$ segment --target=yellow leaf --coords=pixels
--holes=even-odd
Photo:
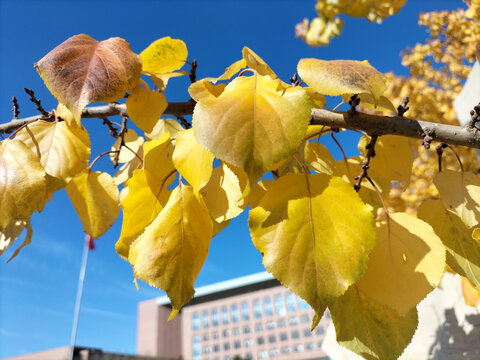
[[[35,64],[37,70],[51,93],[73,113],[76,122],[79,122],[83,108],[91,102],[111,102],[120,99],[128,91],[139,83],[142,67],[141,57],[132,52],[130,46],[123,38],[111,38],[100,42],[84,34],[71,37],[51,51]]]
[[[270,185],[265,196],[261,199],[258,206],[250,211],[249,225],[253,243],[263,255],[263,265],[284,285],[308,302],[319,315],[331,301],[345,292],[348,286],[356,282],[363,274],[367,266],[369,254],[375,243],[375,236],[373,222],[373,215],[348,183],[337,177],[332,177],[322,174],[308,175],[308,183],[305,175],[287,174]]]
[[[358,288],[371,299],[395,310],[403,317],[414,307],[431,291],[438,285],[443,275],[445,267],[445,247],[430,225],[423,221],[405,213],[394,213],[389,215],[389,225],[385,220],[377,224],[376,239],[375,247],[371,254],[366,273],[357,284]]]
[[[245,46],[242,50],[242,54],[247,66],[257,71],[258,74],[264,76],[269,76],[273,79],[278,79],[278,77],[273,71],[260,56],[259,56],[252,50]]]
[[[216,79],[215,80],[215,81],[224,80],[228,80],[230,79],[242,69],[246,67],[247,65],[246,61],[242,58],[231,65],[225,69],[225,71],[221,76]]]
[[[458,172],[450,170],[445,170],[436,174],[433,181],[439,193],[441,199],[445,207],[460,216],[464,223],[469,227],[477,226],[480,222],[480,179],[478,175],[468,172]]]
[[[127,180],[132,176],[134,171],[142,166],[142,162],[141,158],[143,157],[143,149],[142,147],[138,149],[138,153],[139,157],[135,156],[134,158],[122,165],[113,177],[115,185],[118,186],[123,183]]]
[[[12,220],[27,220],[37,210],[42,209],[45,202],[46,184],[45,172],[37,156],[22,142],[18,140],[12,140],[6,139],[0,143],[0,228],[4,228],[10,224]]]
[[[159,91],[164,92],[165,92],[168,82],[171,78],[189,75],[189,72],[185,71],[167,73],[165,74],[152,75],[151,77],[153,82],[157,86]]]
[[[335,168],[335,161],[333,157],[324,145],[320,144],[317,142],[310,142],[306,144],[305,151],[305,160],[308,167],[317,172],[326,174],[333,175]]]
[[[198,201],[193,193],[193,189],[189,186],[180,184],[172,193],[166,205],[157,217],[131,245],[128,259],[133,267],[135,276],[160,289],[166,291],[171,301],[173,312],[180,309],[194,294],[194,283],[207,256],[212,233],[212,221],[207,211]]]
[[[341,345],[367,359],[393,360],[399,357],[410,342],[416,330],[418,322],[417,308],[413,308],[402,317],[394,310],[370,299],[359,289],[354,285],[349,288],[345,294],[335,300],[329,307],[336,333],[336,339]]]
[[[312,101],[313,105],[313,109],[314,108],[322,109],[325,105],[326,103],[326,99],[324,95],[318,93],[313,91],[312,89],[307,87],[308,88],[304,88],[307,93],[310,97]]]
[[[81,120],[80,118],[76,119],[75,118],[73,114],[64,104],[60,103],[58,103],[58,105],[55,111],[56,120],[59,121],[59,118],[60,119],[64,120],[67,124],[68,126],[75,127],[82,127]]]
[[[119,191],[112,178],[108,173],[98,172],[84,171],[71,180],[66,187],[67,193],[83,225],[84,232],[96,239],[104,234],[111,226],[117,218],[119,211],[118,203]]]
[[[202,101],[206,103],[209,101],[213,101],[221,95],[225,89],[226,85],[222,83],[214,85],[207,79],[202,79],[190,85],[188,90],[191,97],[196,101]]]
[[[33,235],[33,230],[31,226],[30,219],[26,221],[24,220],[20,222],[24,223],[20,226],[23,226],[22,231],[24,227],[25,229],[26,227],[26,232],[24,240],[22,243],[14,252],[10,257],[7,262],[9,262],[17,256],[23,247],[27,246],[31,244],[31,239]],[[0,234],[0,238],[4,237]],[[2,239],[0,239],[0,244],[2,241]],[[0,254],[1,256],[1,252],[0,250]]]
[[[237,216],[243,211],[247,204],[243,196],[245,189],[248,185],[248,180],[246,174],[240,169],[236,169],[223,162],[220,167],[213,169],[210,180],[200,191],[206,207],[210,213],[213,219],[217,222],[223,222]]]
[[[111,149],[113,151],[120,150],[118,157],[118,163],[125,163],[129,162],[138,156],[142,158],[143,151],[142,146],[144,142],[143,138],[138,136],[136,132],[132,129],[128,129],[124,136],[124,142],[125,146],[120,147],[121,141],[122,139],[119,137],[112,146]],[[111,153],[110,158],[113,162],[116,157],[116,153]]]
[[[219,97],[204,103],[201,99],[196,105],[193,116],[193,126],[197,140],[200,144],[212,152],[217,158],[244,169],[248,175],[251,183],[256,182],[270,166],[295,153],[302,141],[310,121],[311,101],[303,89],[299,87],[290,87],[282,91],[277,91],[277,82],[266,76],[254,75],[249,77],[238,77],[230,83]]]
[[[417,217],[430,224],[445,246],[447,251],[447,255],[446,259],[447,265],[457,273],[470,279],[477,288],[480,289],[480,244],[476,241],[472,235],[472,230],[468,228],[456,214],[445,209],[440,200],[426,200],[419,207],[417,213]]]
[[[313,139],[318,137],[328,132],[330,128],[326,126],[322,125],[309,125],[306,133],[304,139],[307,140]]]
[[[187,48],[184,42],[178,39],[172,39],[169,37],[165,37],[155,41],[148,46],[140,55],[142,59],[143,65],[142,71],[145,73],[156,76],[172,72],[181,68],[185,64],[188,54]]]
[[[143,146],[144,152],[144,168],[146,171],[147,182],[154,188],[158,181],[162,181],[172,176],[176,170],[172,161],[173,147],[168,132],[158,139],[145,142]]]
[[[273,180],[264,180],[257,182],[252,188],[248,196],[248,204],[252,209],[258,206],[261,200],[265,195],[268,189],[274,182]]]
[[[64,122],[49,122],[40,120],[28,125],[17,133],[16,139],[22,141],[32,152],[36,153],[47,174],[65,181],[68,181],[86,168],[90,154],[90,142],[88,132],[83,128],[78,128],[70,127]]]
[[[152,131],[156,123],[159,121],[160,117],[166,109],[168,105],[164,94],[157,91],[151,91],[145,88],[137,87],[131,93],[126,102],[127,110],[128,115],[139,128],[148,133]]]
[[[379,175],[385,179],[392,181],[401,182],[404,190],[408,187],[413,164],[413,150],[409,138],[391,135],[386,135],[378,138],[375,147],[375,157],[371,158],[370,163],[370,169],[372,169]],[[359,140],[358,149],[365,157],[367,152],[366,146],[370,142],[370,138],[364,136]]]
[[[304,141],[300,146],[293,155],[287,158],[280,161],[269,168],[269,171],[274,171],[276,177],[280,177],[286,174],[291,172],[296,174],[303,173],[303,169],[302,165],[305,164],[305,147],[306,145]]]
[[[468,278],[462,276],[461,279],[462,292],[466,305],[474,307],[478,307],[480,300],[480,292],[472,283]]]
[[[156,217],[168,201],[169,193],[166,180],[159,179],[154,183],[152,182],[153,187],[147,183],[147,178],[143,169],[134,170],[133,176],[125,183],[128,188],[128,194],[121,200],[120,205],[123,210],[123,222],[120,237],[115,246],[119,255],[127,259],[131,243],[135,240]]]
[[[368,93],[373,97],[376,105],[386,88],[386,77],[370,65],[366,60],[362,61],[344,60],[333,60],[329,61],[316,59],[301,59],[297,67],[298,72],[303,81],[316,92],[326,95],[339,96],[346,94],[353,94]]]
[[[212,174],[212,170],[214,157],[212,153],[200,145],[199,145],[194,136],[193,129],[184,130],[177,134],[172,160],[175,167],[179,172],[193,188],[194,193],[198,195],[199,191],[207,184]]]
[[[2,255],[13,243],[20,235],[29,222],[30,221],[24,220],[13,220],[5,227],[0,229],[0,255]],[[22,244],[17,250],[16,252],[20,250],[24,245]]]
[[[177,133],[185,129],[178,123],[178,121],[172,118],[159,119],[159,120],[155,125],[152,131],[148,133],[145,133],[145,137],[149,140],[154,140],[160,138],[163,134],[168,133],[170,134],[170,138],[173,139],[176,137]]]

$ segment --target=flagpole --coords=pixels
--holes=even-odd
[[[77,289],[77,293],[74,314],[71,336],[69,354],[68,360],[73,360],[75,344],[76,340],[78,324],[79,315],[82,297],[84,280],[89,249],[89,240],[87,236],[84,246],[80,271]]]

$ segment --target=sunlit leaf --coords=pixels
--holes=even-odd
[[[270,166],[291,155],[297,150],[305,134],[310,119],[311,101],[303,89],[299,87],[290,87],[282,91],[277,91],[277,83],[268,76],[253,75],[249,77],[238,77],[229,84],[218,98],[204,102],[200,100],[196,105],[193,116],[193,126],[197,140],[201,145],[208,149],[218,158],[236,166],[243,168],[247,173],[252,184],[259,179]]]
[[[87,35],[81,34],[71,37],[51,51],[35,64],[36,68],[49,90],[59,101],[67,106],[76,119],[80,118],[81,112],[86,105],[93,102],[109,102],[117,100],[122,97],[139,82],[142,68],[141,57],[132,52],[129,44],[121,38],[112,38],[99,42]]]
[[[318,93],[313,91],[312,89],[307,87],[305,90],[310,97],[312,101],[313,105],[313,108],[317,108],[321,109],[325,106],[326,102],[326,99],[324,95]]]
[[[440,239],[435,233],[430,225],[423,221],[405,213],[394,213],[389,215],[389,222],[383,221],[377,224],[375,248],[370,255],[367,271],[357,284],[358,288],[371,299],[395,310],[403,317],[413,308],[431,291],[439,284],[445,270],[445,248]]]
[[[28,220],[13,220],[5,227],[0,229],[0,255],[2,255],[13,243],[20,235],[24,229],[27,225]],[[20,251],[19,250],[22,246],[22,245],[16,250]]]
[[[135,170],[141,168],[142,165],[143,149],[144,148],[140,147],[137,153],[138,157],[136,156],[128,162],[124,163],[114,175],[113,177],[115,185],[119,186],[119,185],[123,183],[130,178]]]
[[[73,177],[86,168],[90,154],[90,142],[88,132],[83,128],[76,128],[68,126],[65,122],[49,122],[40,120],[28,125],[17,133],[16,139],[22,141],[32,152],[36,153],[47,174],[60,179],[66,181]]]
[[[14,252],[10,257],[7,262],[9,262],[17,256],[22,249],[26,246],[30,245],[33,234],[33,230],[31,226],[30,219],[26,220],[28,221],[22,221],[23,225],[26,230],[25,238],[24,239],[22,243]],[[3,235],[0,235],[0,244],[2,241]],[[0,256],[1,254],[2,253],[0,249]]]
[[[133,176],[125,183],[128,188],[128,195],[120,202],[123,212],[123,222],[120,237],[115,246],[119,255],[127,259],[131,243],[135,240],[156,217],[163,208],[168,200],[169,196],[167,189],[168,183],[163,179],[157,179],[158,181],[148,184],[144,169],[138,169],[134,171]]]
[[[356,282],[363,274],[367,266],[369,254],[375,243],[373,215],[348,183],[337,177],[332,177],[322,174],[308,175],[308,183],[305,175],[287,174],[271,184],[258,206],[250,211],[249,226],[254,245],[263,255],[263,265],[288,288],[308,302],[317,313],[322,313],[329,302],[346,291],[347,287]]]
[[[178,121],[172,118],[163,118],[158,120],[154,127],[152,131],[148,133],[145,133],[145,137],[149,140],[159,139],[163,134],[168,133],[170,134],[170,138],[173,139],[175,138],[178,132],[185,129],[180,125]]]
[[[207,79],[203,79],[197,81],[189,86],[188,90],[191,97],[196,101],[203,101],[204,103],[208,103],[208,101],[213,101],[220,96],[225,89],[226,85],[222,83],[218,84],[213,84]]]
[[[413,149],[408,138],[404,137],[388,135],[378,137],[375,147],[375,157],[371,158],[369,167],[382,177],[391,181],[401,182],[403,186],[403,189],[406,189],[409,183],[413,164]],[[359,141],[358,147],[360,152],[366,157],[367,150],[366,147],[370,141],[370,139],[366,137],[362,137]]]
[[[248,184],[248,180],[246,174],[240,169],[232,167],[225,163],[220,166],[213,169],[210,180],[200,191],[205,204],[215,222],[223,222],[237,216],[243,211],[247,204],[243,196],[244,191]]]
[[[197,195],[201,188],[207,184],[212,174],[213,163],[214,157],[212,153],[200,145],[199,145],[194,136],[193,129],[185,130],[177,134],[175,146],[172,159],[175,167],[179,172],[192,187],[195,194]]]
[[[169,37],[165,37],[155,41],[148,46],[140,55],[143,62],[143,67],[142,71],[145,73],[157,76],[163,74],[170,73],[181,68],[185,64],[188,54],[187,48],[184,42],[178,39],[172,39]]]
[[[416,330],[418,322],[417,308],[413,308],[402,317],[394,310],[370,299],[359,289],[354,285],[348,289],[346,293],[333,301],[329,308],[335,328],[337,341],[343,346],[369,360],[393,360],[398,358],[410,342]]]
[[[324,145],[320,144],[317,142],[310,142],[306,144],[305,151],[305,160],[308,167],[317,172],[326,174],[333,175],[335,168],[335,161],[333,157]]]
[[[225,72],[219,77],[215,80],[228,80],[230,79],[242,69],[246,67],[247,65],[246,61],[242,58],[231,65],[225,69]]]
[[[370,65],[368,61],[338,60],[333,60],[329,61],[316,59],[301,59],[297,68],[299,74],[302,80],[315,91],[322,94],[335,96],[338,95],[367,93],[373,96],[376,104],[386,88],[386,77]]]
[[[66,187],[67,193],[83,225],[84,232],[96,239],[104,234],[111,226],[118,216],[119,210],[118,202],[119,192],[112,178],[109,174],[102,172],[85,171],[73,178]]]
[[[18,140],[7,140],[0,142],[0,228],[5,228],[14,220],[27,220],[37,210],[42,209],[45,201],[46,187],[46,183],[45,172],[37,156],[22,142]]]
[[[256,70],[259,75],[272,77],[270,78],[274,79],[278,79],[278,77],[262,58],[259,56],[252,50],[245,46],[242,50],[242,54],[245,61],[249,68]]]
[[[144,152],[144,169],[147,170],[146,174],[147,182],[154,188],[159,180],[162,181],[172,176],[176,170],[172,161],[173,147],[168,132],[158,139],[145,142],[143,146]]]
[[[197,200],[190,186],[180,184],[172,193],[166,205],[152,223],[146,228],[144,233],[132,243],[128,259],[133,267],[135,276],[158,288],[167,292],[172,304],[172,317],[194,294],[194,283],[207,256],[212,233],[212,221],[207,211]]]
[[[82,126],[80,118],[76,119],[73,114],[66,106],[59,102],[55,111],[55,115],[57,120],[60,121],[60,119],[65,121],[69,126],[74,127],[80,127]]]
[[[174,72],[163,74],[153,75],[151,76],[152,80],[156,86],[157,86],[159,91],[164,92],[165,92],[168,82],[171,78],[185,76],[190,74],[188,72],[184,70],[185,71]]]
[[[480,243],[472,237],[472,229],[469,229],[458,216],[454,213],[445,209],[440,200],[426,200],[420,206],[417,212],[417,216],[431,225],[436,233],[440,238],[445,246],[447,251],[446,262],[457,273],[466,277],[472,281],[477,288],[480,289]]]
[[[468,278],[462,276],[461,279],[462,292],[466,305],[474,307],[478,307],[480,300],[480,292],[472,283]]]
[[[165,110],[167,108],[168,104],[166,100],[165,95],[157,91],[151,91],[148,89],[141,87],[136,87],[131,93],[126,102],[127,112],[129,116],[138,127],[146,132],[151,132]]]
[[[121,146],[122,139],[119,137],[112,146],[110,150],[121,150],[118,156],[114,153],[110,153],[110,158],[113,162],[116,157],[119,163],[126,163],[132,160],[138,156],[142,157],[143,151],[142,146],[144,142],[143,137],[139,137],[136,132],[132,129],[128,129],[124,135],[123,140],[125,146]]]
[[[457,213],[468,227],[473,227],[480,223],[480,177],[470,172],[458,172],[450,170],[445,170],[436,174],[433,181],[440,195],[440,198],[446,208]]]

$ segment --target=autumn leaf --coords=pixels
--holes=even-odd
[[[219,84],[213,84],[207,79],[203,79],[197,81],[189,86],[188,90],[191,97],[196,101],[202,101],[207,104],[210,101],[215,101],[223,92],[225,90],[226,84],[221,83]]]
[[[311,102],[304,90],[298,87],[290,87],[282,91],[277,91],[277,83],[268,76],[255,75],[237,78],[228,84],[219,97],[205,102],[201,99],[196,105],[193,116],[193,126],[197,140],[200,144],[212,152],[217,158],[244,169],[248,175],[251,183],[257,181],[269,167],[293,154],[299,146],[307,129],[310,120]]]
[[[0,255],[2,255],[14,242],[21,234],[24,229],[27,228],[26,234],[24,240],[20,246],[16,249],[7,262],[11,261],[12,259],[16,257],[22,248],[30,244],[33,231],[31,227],[30,220],[13,220],[5,227],[0,229]]]
[[[128,188],[128,194],[121,200],[120,205],[123,211],[123,222],[120,237],[115,246],[119,255],[128,260],[129,249],[131,244],[157,216],[167,202],[169,197],[168,184],[165,179],[157,179],[148,184],[145,172],[149,170],[138,169],[133,172],[133,176],[125,183]]]
[[[461,279],[461,284],[463,296],[465,301],[466,305],[474,307],[478,307],[480,300],[480,290],[473,285],[471,281],[467,278],[462,276]]]
[[[468,227],[473,227],[480,223],[480,177],[470,172],[458,172],[450,170],[445,170],[436,174],[433,181],[439,193],[440,198],[447,209],[453,211],[460,217]]]
[[[0,228],[5,228],[13,221],[29,219],[34,212],[42,209],[45,202],[46,186],[45,172],[37,156],[21,141],[7,139],[0,142]]]
[[[178,132],[179,132],[185,129],[180,125],[178,121],[172,118],[165,118],[161,117],[155,125],[152,131],[144,134],[147,140],[154,140],[159,138],[166,133],[169,133],[171,140],[175,138]]]
[[[64,104],[60,103],[58,103],[55,113],[56,120],[58,121],[62,120],[65,121],[68,126],[73,127],[80,127],[82,126],[80,118],[76,119],[75,118],[73,114]]]
[[[73,113],[75,119],[79,119],[83,108],[91,102],[112,102],[122,97],[139,82],[142,68],[141,58],[131,51],[130,45],[124,40],[120,38],[111,38],[100,42],[84,34],[71,37],[51,51],[34,65],[51,93]]]
[[[199,145],[194,136],[193,129],[181,131],[176,138],[175,147],[172,158],[173,163],[175,167],[179,172],[192,187],[195,194],[198,195],[200,189],[206,185],[211,177],[214,157],[212,153],[200,145]]]
[[[128,259],[133,267],[135,276],[158,288],[167,292],[172,304],[172,313],[171,318],[180,310],[183,305],[191,299],[195,292],[193,286],[207,256],[212,233],[212,221],[206,209],[198,202],[191,187],[187,185],[180,184],[173,191],[166,205],[155,219],[131,245]]]
[[[367,267],[369,253],[375,244],[375,236],[373,222],[373,215],[350,185],[342,179],[321,174],[314,175],[294,174],[287,174],[270,185],[257,207],[250,210],[249,225],[253,243],[263,255],[263,265],[284,285],[308,302],[319,315],[331,301],[345,292],[347,288],[362,276]]]
[[[176,170],[172,161],[173,147],[168,132],[158,139],[149,141],[143,144],[144,158],[144,169],[147,170],[145,174],[148,182],[154,188],[159,180],[165,181],[174,174]]]
[[[40,120],[28,125],[17,133],[16,139],[22,141],[32,152],[36,153],[40,160],[41,165],[44,167],[46,173],[61,180],[68,181],[86,168],[90,154],[90,142],[88,132],[83,128],[77,128],[68,126],[65,122],[49,122]]]
[[[445,246],[447,251],[446,261],[448,266],[459,274],[468,278],[480,291],[480,243],[472,235],[472,229],[469,229],[458,216],[454,213],[445,209],[440,200],[426,200],[419,207],[417,213],[417,217],[430,224]]]
[[[141,129],[148,133],[152,131],[156,123],[159,121],[160,117],[166,109],[168,105],[164,94],[157,91],[150,91],[149,89],[138,86],[132,91],[126,102],[127,112],[132,121]]]
[[[315,91],[321,94],[335,96],[340,96],[346,94],[353,94],[368,93],[373,97],[376,105],[386,88],[386,77],[371,66],[367,60],[362,61],[344,60],[333,60],[329,61],[316,59],[301,59],[297,67],[298,72],[303,81],[311,88]]]
[[[215,79],[215,81],[224,80],[229,80],[242,69],[246,67],[247,66],[247,62],[242,58],[231,65],[225,69],[225,71],[222,75]]]
[[[326,174],[333,175],[335,168],[335,161],[333,157],[324,145],[320,144],[317,142],[310,142],[306,144],[305,151],[305,161],[308,167],[313,170],[317,172]]]
[[[187,48],[184,42],[178,39],[173,39],[169,37],[165,37],[155,41],[148,46],[140,55],[143,62],[143,72],[152,75],[156,75],[156,76],[172,72],[181,68],[185,64],[188,54]]]
[[[178,77],[185,76],[189,75],[189,72],[185,71],[183,71],[166,73],[164,74],[151,75],[152,80],[155,85],[157,86],[159,91],[164,92],[165,92],[169,80],[172,78]]]
[[[124,146],[121,146],[122,142],[122,138],[120,137],[115,141],[111,148],[112,151],[116,151],[119,150],[119,154],[113,153],[110,154],[110,158],[113,162],[117,157],[118,163],[127,163],[131,161],[136,158],[143,156],[143,151],[142,146],[144,142],[143,137],[139,137],[137,133],[132,129],[128,129],[123,136],[123,140]]]
[[[373,300],[397,311],[399,315],[404,316],[413,308],[430,292],[439,284],[444,273],[445,265],[445,249],[440,239],[435,233],[430,225],[423,221],[405,213],[391,213],[388,221],[382,221],[377,224],[376,239],[375,247],[370,255],[367,271],[357,284],[360,291]]]
[[[84,232],[96,239],[104,234],[111,226],[117,218],[119,212],[118,201],[119,192],[111,176],[107,173],[101,172],[84,171],[71,180],[66,187],[66,191],[83,225]]]
[[[336,333],[336,339],[341,345],[363,357],[370,360],[394,360],[398,358],[410,342],[417,328],[418,322],[417,309],[413,308],[401,317],[396,311],[369,298],[359,289],[354,285],[347,290],[345,294],[336,299],[329,306]]]
[[[245,46],[242,50],[243,59],[244,59],[249,68],[254,69],[259,75],[264,76],[269,76],[273,79],[278,79],[278,77],[263,59],[259,56],[252,50]]]

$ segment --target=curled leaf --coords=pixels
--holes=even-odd
[[[152,75],[158,76],[164,74],[170,73],[181,68],[185,64],[188,54],[187,48],[184,42],[178,39],[173,39],[169,37],[165,37],[155,41],[148,46],[140,55],[143,62],[143,72]]]

